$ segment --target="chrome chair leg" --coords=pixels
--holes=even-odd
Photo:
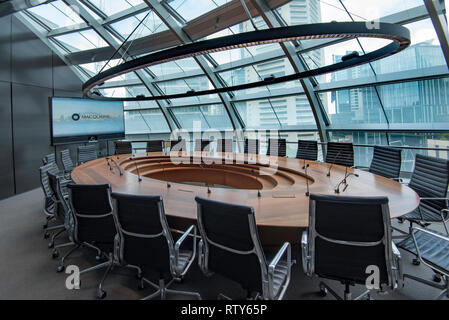
[[[166,295],[169,294],[177,294],[191,296],[196,298],[200,301],[202,299],[200,294],[196,292],[182,291],[178,290],[168,289],[168,288],[174,281],[174,279],[170,280],[166,285],[164,279],[160,279],[159,282],[159,286],[153,283],[147,279],[145,278],[141,278],[144,282],[149,284],[153,287],[157,289],[157,291],[148,296],[147,296],[141,299],[144,300],[149,300],[154,298],[158,296],[160,296],[161,300],[162,300],[166,299]]]
[[[64,263],[67,258],[74,252],[82,246],[80,245],[76,245],[76,246],[66,253],[60,260],[59,264],[57,268],[57,272],[59,273],[63,271],[64,271],[65,267]]]
[[[52,235],[51,240],[48,245],[48,248],[53,248],[54,246],[54,242],[62,233],[66,231],[66,229],[64,228],[60,230],[56,233]]]
[[[103,284],[110,272],[113,268],[114,267],[114,263],[112,255],[112,253],[109,257],[109,264],[98,286],[97,294],[97,298],[102,299],[103,299],[106,297],[107,293],[102,288]]]

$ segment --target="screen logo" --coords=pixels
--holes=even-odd
[[[78,121],[80,119],[80,115],[78,113],[74,113],[72,116],[72,120],[74,121]]]

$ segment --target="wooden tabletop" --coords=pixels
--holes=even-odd
[[[339,196],[387,196],[389,200],[390,214],[393,219],[411,212],[419,205],[419,198],[413,190],[395,181],[364,171],[337,165],[332,166],[330,176],[327,176],[330,164],[314,161],[305,161],[300,159],[224,153],[195,152],[189,156],[177,157],[178,153],[165,154],[157,153],[140,154],[133,156],[129,154],[108,157],[109,161],[103,158],[88,162],[75,168],[72,173],[72,179],[78,184],[97,184],[110,183],[113,192],[149,195],[162,195],[165,209],[169,222],[181,228],[196,222],[197,208],[194,198],[198,196],[220,201],[253,207],[262,241],[266,243],[278,243],[284,241],[299,242],[299,230],[308,227],[308,213],[309,199],[306,195],[308,179],[310,193],[334,195],[336,187],[345,175],[345,169],[349,173],[357,173],[358,177],[352,175],[347,178],[348,185],[345,191],[341,185]],[[137,169],[142,177],[140,183],[137,174]],[[306,172],[303,168],[305,163],[309,165]],[[166,180],[170,181],[171,187],[167,187]],[[210,194],[205,184],[210,185]],[[183,163],[173,163],[172,159]],[[119,174],[118,165],[123,175]]]

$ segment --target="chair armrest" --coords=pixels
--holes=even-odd
[[[285,242],[276,255],[272,260],[268,267],[268,283],[270,299],[277,298],[281,300],[285,292],[290,281],[291,275],[291,268],[292,264],[291,255],[291,246],[289,242]],[[277,268],[281,260],[286,254],[287,270],[287,274],[284,282],[281,289],[276,297],[274,295],[274,275]]]
[[[396,279],[398,288],[402,288],[403,286],[403,276],[402,263],[401,254],[395,243],[392,240],[391,245],[392,243],[393,263],[394,263],[393,270],[396,274]],[[396,284],[392,283],[393,288],[394,288]]]
[[[404,183],[403,179],[399,177],[397,178],[389,178],[392,180],[400,182],[402,184],[408,185],[408,183]]]
[[[308,246],[308,231],[306,230],[302,232],[301,246],[302,256],[302,260],[303,270],[306,275],[311,276],[311,272],[309,263]]]
[[[175,254],[175,268],[173,269],[176,269],[175,276],[178,277],[182,277],[187,272],[194,260],[196,256],[196,246],[197,230],[195,225],[191,225],[188,229],[178,240],[175,244],[174,248]],[[182,270],[178,270],[178,262],[180,251],[179,251],[181,247],[185,240],[189,235],[193,236],[193,246],[192,253],[191,257],[188,262]],[[193,233],[192,235],[190,234]]]
[[[449,242],[449,237],[443,236],[435,232],[431,231],[430,230],[419,227],[414,226],[413,228],[412,226],[412,235],[413,237],[415,233],[422,232],[426,233],[434,237],[441,239],[441,240]],[[416,239],[415,236],[414,239]]]
[[[444,200],[449,201],[449,198],[441,197],[420,197],[420,200]]]
[[[190,234],[193,230],[193,235],[195,240],[196,239],[197,231],[196,232],[196,227],[195,225],[191,225],[188,230],[183,233],[183,234],[178,240],[175,245],[175,252],[177,252],[178,253],[181,246],[185,240]],[[196,241],[194,241],[194,246],[195,248]]]
[[[365,166],[354,166],[351,168],[358,169],[365,171],[368,171],[369,169],[369,167]]]

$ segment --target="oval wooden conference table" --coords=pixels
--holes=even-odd
[[[347,179],[348,187],[343,191],[345,184],[341,184],[339,196],[388,196],[391,218],[396,218],[411,212],[419,205],[419,198],[413,190],[395,181],[364,171],[345,167],[321,162],[282,157],[225,153],[194,152],[189,155],[178,152],[164,153],[157,153],[117,155],[90,161],[75,168],[72,173],[72,179],[79,184],[110,184],[113,192],[143,195],[161,195],[170,226],[175,229],[183,230],[196,221],[197,211],[195,195],[223,202],[250,206],[254,209],[261,240],[265,246],[278,245],[286,241],[296,244],[300,242],[301,231],[308,227],[309,198],[305,195],[308,181],[310,193],[334,195],[337,186],[347,173],[355,173],[360,176],[350,175]],[[309,165],[306,174],[305,163]],[[326,176],[330,168],[330,176]],[[210,186],[210,194],[206,186]],[[140,182],[138,172],[142,178]],[[171,186],[167,187],[167,180]]]

